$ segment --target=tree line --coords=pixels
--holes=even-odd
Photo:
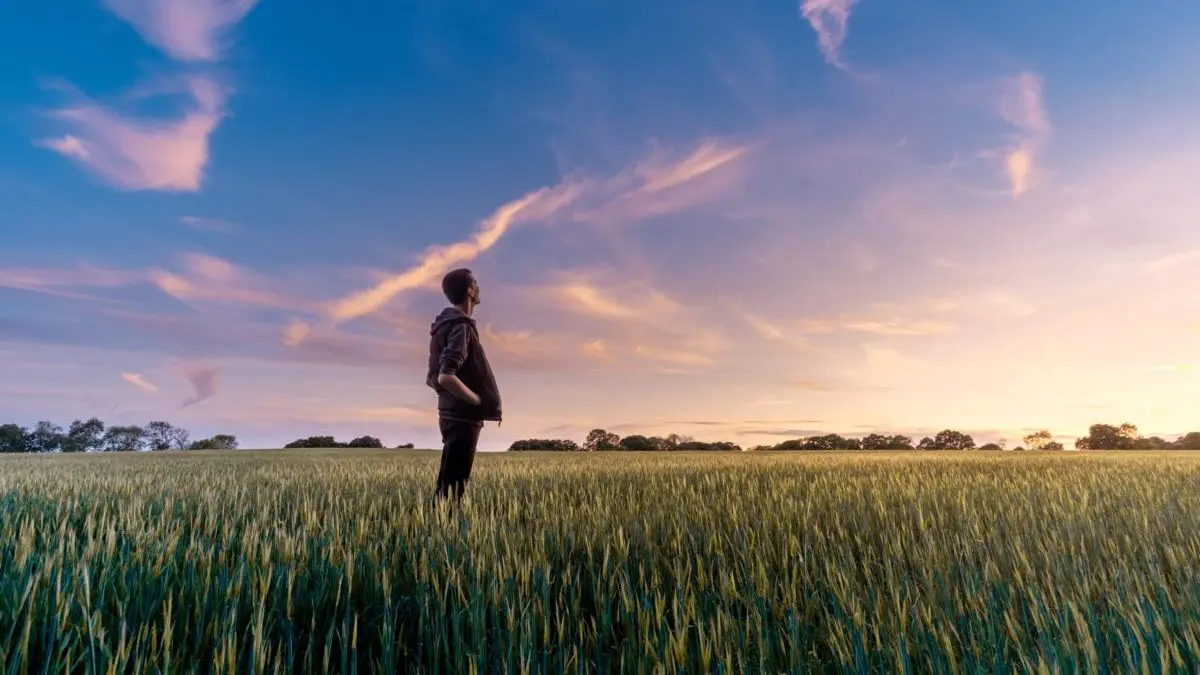
[[[947,428],[931,436],[926,436],[915,442],[910,435],[873,433],[860,437],[847,437],[834,433],[785,440],[775,445],[760,445],[752,447],[750,451],[855,450],[875,451],[886,450],[959,450],[1000,451],[1008,449],[1006,440],[978,446],[970,434]],[[623,437],[602,429],[592,429],[582,444],[568,439],[528,439],[516,441],[509,447],[509,451],[554,451],[577,452],[604,451],[743,451],[742,446],[729,442],[701,442],[687,436],[672,434],[664,437],[635,434]],[[1135,424],[1124,423],[1119,425],[1094,424],[1089,427],[1088,435],[1075,439],[1074,450],[1200,450],[1200,432],[1190,432],[1171,441],[1155,436],[1146,437],[1140,434]],[[1063,451],[1067,448],[1046,429],[1026,434],[1014,451]]]
[[[50,421],[40,421],[31,429],[13,423],[0,425],[0,453],[165,451],[170,450],[226,450],[240,447],[236,435],[218,434],[208,438],[192,440],[188,431],[164,421],[151,421],[144,425],[108,426],[97,417],[75,421],[65,428]],[[915,442],[912,437],[900,434],[873,433],[859,437],[847,437],[834,433],[790,439],[774,445],[753,446],[750,451],[856,450],[963,450],[998,451],[1008,449],[1005,440],[978,446],[970,434],[946,429]],[[745,448],[731,441],[708,442],[677,434],[662,436],[629,435],[624,437],[601,429],[592,429],[581,444],[569,439],[523,439],[510,444],[509,451],[551,451],[574,452],[607,451],[709,451],[742,452]],[[1144,437],[1132,423],[1119,424],[1092,424],[1087,435],[1074,440],[1074,450],[1200,450],[1200,432],[1189,432],[1171,441],[1155,436]],[[382,440],[364,434],[344,443],[331,436],[313,436],[292,441],[284,448],[385,448]],[[1022,436],[1022,444],[1012,450],[1061,451],[1066,449],[1047,429]],[[403,443],[395,449],[413,449],[414,443]]]
[[[49,421],[39,421],[31,430],[13,423],[0,425],[0,453],[33,453],[56,452],[66,453],[158,451],[175,450],[208,450],[237,449],[239,444],[235,435],[218,434],[208,438],[191,440],[189,431],[164,421],[151,421],[144,425],[108,426],[98,418],[93,417],[87,420],[75,420],[66,428]]]
[[[368,435],[364,435],[347,442],[339,442],[332,436],[314,436],[295,440],[285,445],[284,449],[301,448],[318,448],[322,449],[333,448],[381,448],[385,447],[380,439]],[[414,443],[399,444],[395,449],[414,449]]]

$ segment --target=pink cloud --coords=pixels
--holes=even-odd
[[[211,398],[217,394],[220,382],[219,373],[216,368],[199,364],[192,364],[184,367],[182,371],[183,376],[188,380],[193,389],[193,395],[183,402],[183,406],[187,407]]]
[[[826,61],[836,67],[845,69],[841,54],[841,48],[846,38],[850,13],[857,0],[802,0],[801,5],[801,12],[817,34],[820,49]]]
[[[51,111],[51,116],[68,124],[72,131],[57,138],[38,140],[35,144],[58,152],[91,171],[113,186],[127,190],[149,190],[194,192],[200,189],[209,155],[209,138],[224,116],[225,94],[214,81],[195,75],[183,85],[190,102],[181,117],[173,120],[141,119],[121,114],[89,101]]]
[[[0,268],[0,287],[5,287],[54,295],[84,298],[88,297],[66,289],[83,287],[108,288],[123,286],[143,281],[147,278],[144,273],[115,269],[96,267],[84,264],[74,268],[62,269],[28,268]]]
[[[104,0],[105,7],[132,26],[144,40],[178,61],[217,61],[223,48],[222,40],[226,31],[238,23],[253,9],[258,0]]]
[[[222,258],[196,253],[183,254],[184,273],[174,273],[158,269],[150,271],[150,278],[161,291],[185,303],[208,302],[220,304],[238,304],[278,309],[303,308],[309,303],[279,291],[269,290],[271,282],[236,266]]]

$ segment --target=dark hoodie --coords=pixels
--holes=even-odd
[[[501,402],[498,386],[480,340],[475,321],[457,308],[447,306],[431,324],[429,357],[426,383],[437,392],[439,416],[469,421],[501,421]],[[438,384],[438,376],[443,373],[457,375],[462,382],[480,397],[481,404],[476,406],[460,399]]]

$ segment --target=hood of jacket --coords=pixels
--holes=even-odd
[[[431,325],[430,332],[431,336],[458,323],[468,323],[473,326],[475,323],[474,319],[455,307],[447,307],[435,318]]]

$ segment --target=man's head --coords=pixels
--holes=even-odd
[[[452,305],[470,308],[480,304],[480,293],[478,284],[471,270],[464,268],[460,268],[447,272],[442,281],[442,289],[445,296]]]

